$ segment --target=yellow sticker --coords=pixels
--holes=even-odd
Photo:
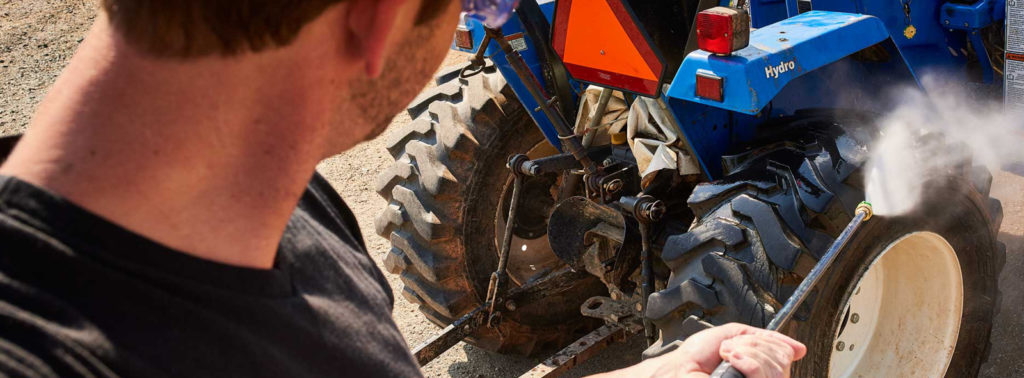
[[[906,38],[908,39],[912,39],[916,34],[916,28],[912,25],[910,25],[905,28],[903,33]]]

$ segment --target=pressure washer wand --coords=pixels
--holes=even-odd
[[[773,331],[779,330],[785,325],[815,287],[823,275],[830,267],[839,253],[863,223],[872,217],[873,211],[870,203],[865,201],[857,205],[854,218],[831,245],[827,251],[797,288],[784,305],[777,313],[765,329]],[[711,374],[711,378],[742,378],[745,376],[734,368],[729,362],[723,361]]]

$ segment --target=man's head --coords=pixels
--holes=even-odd
[[[316,92],[330,98],[319,97],[323,114],[303,116],[307,118],[324,119],[332,131],[328,135],[327,149],[334,153],[376,135],[386,127],[391,118],[419,92],[445,56],[459,12],[459,1],[451,0],[102,0],[108,22],[127,47],[150,59],[182,65],[223,61],[232,64],[282,62],[264,75],[250,75],[253,81],[285,78],[269,85],[293,86],[304,95]]]
[[[186,0],[176,1],[154,0],[102,0],[103,8],[114,25],[133,46],[155,56],[184,58],[216,54],[231,55],[246,52],[256,52],[290,44],[297,36],[302,28],[319,17],[330,7],[349,0]],[[416,20],[417,25],[434,21],[452,0],[424,0],[419,9]]]

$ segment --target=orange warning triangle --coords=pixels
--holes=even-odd
[[[654,81],[658,81],[658,76],[647,63],[623,27],[606,0],[572,0],[566,31],[563,61],[582,66]]]

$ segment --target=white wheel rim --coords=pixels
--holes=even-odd
[[[830,362],[830,377],[905,377],[910,376],[939,377],[944,375],[951,360],[959,332],[963,303],[963,280],[958,259],[952,246],[940,235],[929,232],[917,232],[904,236],[887,246],[859,281],[838,320],[840,325],[834,338]]]

